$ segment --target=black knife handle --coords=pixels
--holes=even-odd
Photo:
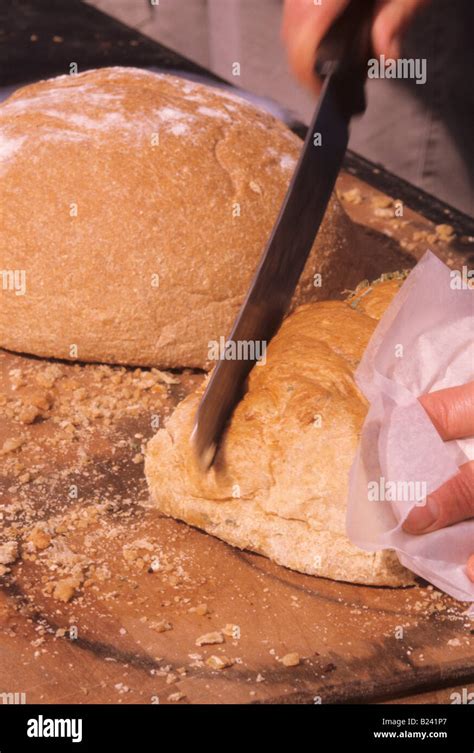
[[[364,86],[367,74],[367,63],[372,54],[371,31],[375,0],[351,0],[348,6],[336,20],[327,33],[318,48],[315,66],[316,73],[323,78],[329,74],[337,78],[340,103],[347,118],[365,111],[365,97]]]

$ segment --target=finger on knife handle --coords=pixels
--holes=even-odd
[[[286,0],[285,4],[282,28],[282,37],[285,42],[290,66],[297,77],[301,82],[318,94],[321,87],[321,82],[315,74],[314,67],[318,47],[323,38],[336,19],[349,4],[349,0],[334,0],[329,3],[314,4],[313,0]]]

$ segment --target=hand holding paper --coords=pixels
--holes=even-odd
[[[427,498],[425,506],[413,508],[403,526],[404,530],[413,534],[427,533],[474,517],[474,461],[462,465],[456,475]],[[424,395],[419,399],[441,437],[445,441],[474,437],[474,381],[467,384],[442,390]]]
[[[471,408],[459,410],[459,399],[470,405],[473,399],[471,382],[474,376],[473,314],[474,296],[470,286],[457,286],[455,274],[429,251],[412,272],[378,326],[356,373],[356,380],[371,404],[363,429],[359,448],[351,473],[348,512],[348,535],[354,543],[365,549],[394,548],[404,565],[459,600],[474,601],[474,583],[469,579],[467,563],[474,551],[473,472],[474,446]],[[409,533],[415,517],[425,517],[424,535]],[[438,515],[427,522],[426,517],[436,504]],[[446,388],[458,388],[457,402],[455,392],[448,393]],[[374,489],[384,491],[377,498]]]

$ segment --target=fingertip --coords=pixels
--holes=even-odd
[[[400,54],[400,49],[401,41],[400,36],[404,22],[402,8],[397,4],[389,3],[381,7],[374,21],[372,31],[372,42],[375,55],[379,57],[383,55],[387,58],[398,58]]]
[[[470,580],[474,583],[474,553],[469,559],[467,565],[467,574]]]
[[[405,532],[411,534],[420,534],[429,533],[455,524],[474,517],[474,460],[459,466],[458,472],[427,497],[423,504],[419,504],[412,509],[404,522],[402,527]]]
[[[433,497],[428,497],[424,505],[416,506],[410,512],[404,522],[402,527],[405,532],[413,535],[417,535],[428,532],[436,528],[439,517],[439,507],[436,501]]]

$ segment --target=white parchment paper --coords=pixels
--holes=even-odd
[[[431,252],[427,252],[408,277],[377,327],[355,375],[359,387],[370,403],[357,454],[351,470],[348,502],[347,533],[353,543],[365,550],[395,549],[402,564],[450,595],[462,601],[474,601],[474,585],[467,576],[466,565],[469,556],[474,554],[474,519],[429,534],[411,535],[402,531],[402,523],[415,504],[424,502],[416,492],[424,491],[429,494],[458,472],[459,465],[474,459],[474,438],[459,441],[443,442],[417,398],[424,393],[463,384],[474,379],[474,291],[454,277],[453,272]]]

